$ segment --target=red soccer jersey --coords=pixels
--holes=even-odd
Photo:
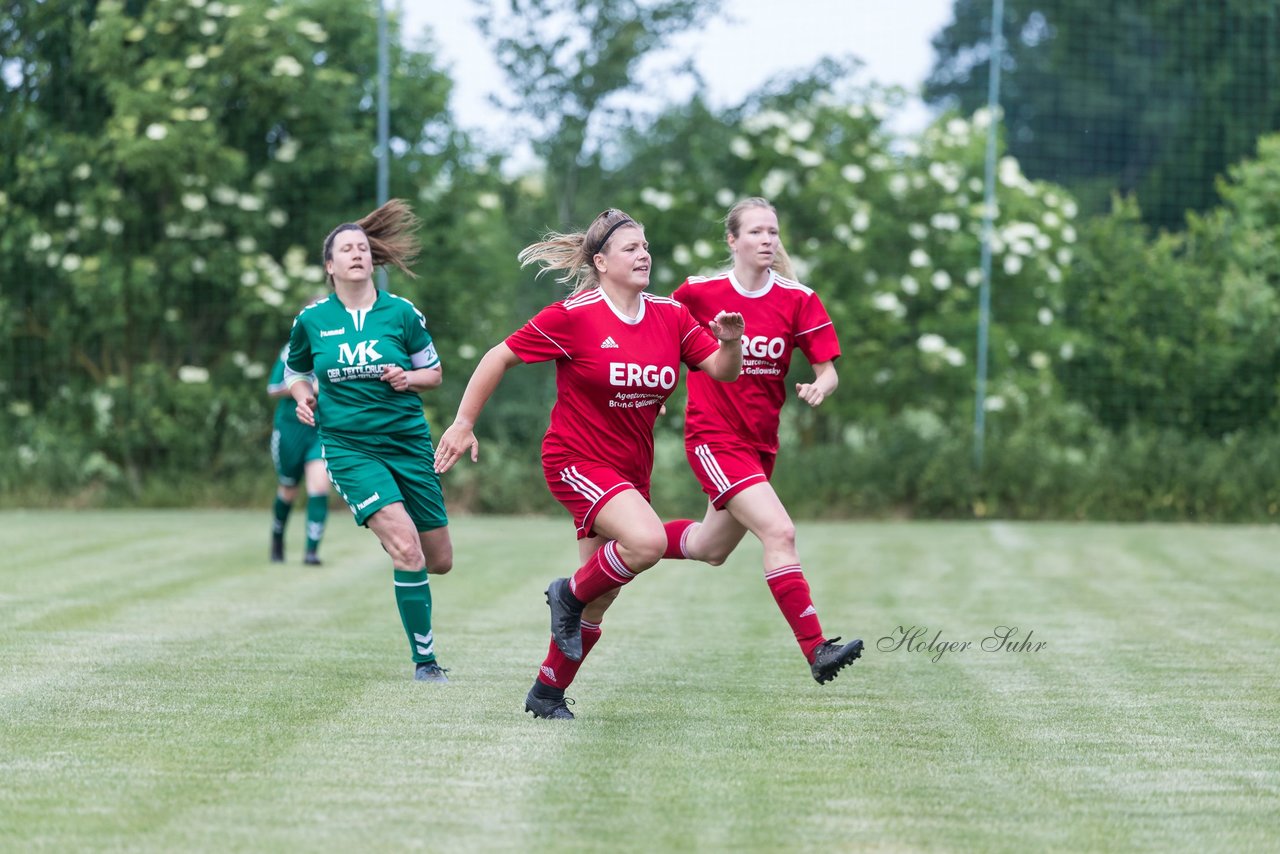
[[[556,360],[557,396],[543,443],[544,461],[584,459],[606,464],[638,485],[648,484],[653,464],[653,426],[660,406],[670,395],[679,379],[681,361],[693,368],[715,352],[719,344],[692,316],[686,307],[672,299],[643,293],[638,317],[628,319],[615,308],[601,289],[596,288],[545,308],[505,340],[507,344],[524,363]]]
[[[799,348],[812,363],[834,360],[840,355],[840,345],[831,320],[817,294],[808,287],[772,273],[766,285],[754,293],[742,289],[732,273],[715,278],[691,277],[674,292],[673,298],[686,305],[699,323],[706,324],[720,311],[740,312],[745,319],[742,374],[735,383],[720,383],[698,371],[691,371],[688,380],[688,403],[686,415],[686,442],[730,434],[764,452],[777,453],[779,413],[787,397],[785,381],[794,349]]]

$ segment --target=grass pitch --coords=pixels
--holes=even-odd
[[[723,568],[677,561],[661,564],[623,592],[573,689],[577,722],[535,721],[520,710],[547,643],[546,581],[576,564],[570,528],[562,519],[464,518],[455,521],[456,570],[433,581],[437,649],[453,683],[444,687],[415,684],[395,610],[388,562],[372,536],[335,510],[319,569],[300,565],[301,519],[292,519],[290,564],[266,563],[268,512],[2,513],[0,527],[0,850],[432,851],[1273,850],[1280,837],[1280,529],[1249,527],[885,523],[801,525],[801,550],[825,630],[868,642],[864,658],[826,687],[815,684],[761,578],[758,547],[748,541]]]

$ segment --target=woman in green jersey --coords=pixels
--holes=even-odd
[[[271,562],[284,562],[284,537],[289,517],[301,483],[305,485],[306,499],[306,524],[303,563],[309,565],[321,565],[318,550],[326,524],[328,512],[329,483],[316,427],[300,423],[295,414],[295,403],[284,381],[288,349],[286,344],[274,365],[269,378],[267,389],[269,395],[277,400],[271,437],[271,455],[277,475],[278,483],[272,510]]]
[[[389,201],[357,222],[340,224],[324,240],[323,261],[333,294],[305,308],[295,319],[290,338],[285,380],[296,405],[297,419],[317,426],[330,479],[354,514],[356,523],[371,529],[393,561],[396,600],[419,681],[446,683],[445,671],[436,661],[431,624],[432,600],[428,574],[445,574],[452,568],[453,553],[439,478],[433,467],[434,450],[419,394],[442,383],[441,365],[423,316],[411,302],[375,287],[374,268],[391,264],[413,277],[409,266],[420,249],[415,232],[421,223],[402,200]]]

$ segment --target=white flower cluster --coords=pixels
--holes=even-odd
[[[266,366],[262,363],[251,360],[247,354],[237,351],[232,354],[231,359],[234,364],[241,369],[243,376],[248,379],[259,379],[267,374]]]
[[[304,248],[294,245],[287,250],[284,257],[284,269],[288,276],[311,285],[322,283],[325,279],[324,271],[320,265],[307,263],[308,253]]]
[[[284,304],[293,282],[286,268],[281,266],[273,257],[266,253],[256,251],[256,243],[247,238],[241,238],[236,247],[242,251],[240,282],[242,286],[253,289],[256,296],[269,306],[277,308]]]
[[[934,333],[927,333],[920,336],[917,341],[917,348],[923,353],[927,355],[939,356],[945,363],[955,367],[962,367],[966,361],[965,357],[961,351],[946,342],[942,336]]]
[[[659,211],[667,211],[675,204],[675,197],[672,193],[651,187],[647,187],[641,190],[640,195],[641,201]]]
[[[179,381],[188,384],[203,384],[209,381],[209,372],[207,368],[191,365],[183,365],[178,368],[177,374]]]
[[[270,72],[272,76],[282,77],[300,77],[303,73],[304,69],[301,63],[295,57],[288,55],[277,56]]]
[[[303,20],[297,23],[296,29],[299,33],[313,42],[318,43],[325,43],[328,39],[328,35],[323,26],[316,22],[309,20]]]

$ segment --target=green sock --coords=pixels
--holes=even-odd
[[[272,534],[278,537],[282,536],[285,530],[287,521],[292,508],[292,503],[284,501],[277,493],[274,501],[273,510],[273,517]]]
[[[430,662],[435,661],[431,623],[431,611],[432,603],[428,575],[425,568],[418,571],[394,571],[395,596],[404,629],[410,645],[413,662]]]
[[[306,508],[306,553],[314,554],[317,550],[324,533],[328,512],[328,495],[308,496]]]

